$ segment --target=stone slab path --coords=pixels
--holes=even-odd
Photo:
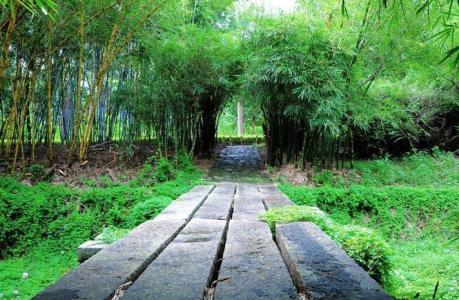
[[[277,225],[275,238],[267,224],[259,220],[259,215],[267,210],[293,204],[290,200],[271,183],[241,183],[227,182],[196,187],[173,202],[157,217],[138,226],[123,239],[105,247],[97,248],[98,252],[33,299],[92,299],[97,300],[114,299],[144,300],[219,299],[229,300],[238,299],[276,299],[390,299],[376,282],[316,226],[310,223],[297,223]],[[225,149],[214,167],[214,174],[237,181],[247,175],[251,176],[264,168],[256,147],[238,146]]]
[[[223,183],[214,185],[196,187],[172,203],[157,217],[138,226],[125,238],[114,243],[99,252],[40,294],[34,299],[213,299],[390,299],[376,282],[351,259],[315,225],[308,223],[296,223],[277,226],[277,243],[267,224],[259,220],[258,216],[268,208],[290,205],[291,201],[271,184],[245,184]]]

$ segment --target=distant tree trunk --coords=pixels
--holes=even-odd
[[[52,28],[51,21],[48,21],[48,50],[46,59],[47,61],[47,128],[48,150],[48,159],[51,165],[53,158],[53,153],[52,146],[53,142],[52,127],[52,76],[51,49],[52,51],[51,42],[51,37],[52,39],[51,32]]]
[[[244,135],[244,123],[243,106],[240,100],[237,103],[237,124],[238,136],[241,137]]]

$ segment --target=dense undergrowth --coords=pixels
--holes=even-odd
[[[104,182],[105,187],[87,187],[79,189],[39,182],[36,186],[27,186],[10,177],[0,177],[0,298],[29,299],[77,265],[76,248],[81,243],[102,233],[105,241],[110,242],[123,235],[131,228],[159,214],[168,204],[200,182],[201,174],[192,165],[187,157],[181,156],[173,161],[162,159],[147,162],[136,177],[129,184],[119,184],[112,182]]]
[[[420,152],[397,161],[383,159],[356,163],[355,169],[345,173],[326,171],[315,174],[316,187],[312,188],[282,184],[279,188],[301,207],[275,210],[264,216],[269,223],[303,220],[316,222],[374,277],[382,282],[385,289],[397,299],[432,299],[437,281],[439,284],[435,299],[458,299],[459,257],[458,227],[459,221],[459,161],[451,154],[436,151],[433,156]],[[324,218],[311,213],[310,206],[318,207],[327,214]]]

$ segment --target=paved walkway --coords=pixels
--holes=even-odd
[[[271,181],[264,173],[265,166],[256,147],[254,146],[228,146],[223,149],[219,155],[215,163],[210,170],[207,179],[214,182],[218,182],[227,181],[243,183],[267,183]]]
[[[310,223],[296,223],[276,226],[276,240],[265,222],[259,221],[259,215],[269,209],[293,204],[273,184],[238,184],[229,182],[196,187],[173,202],[157,217],[138,226],[123,239],[100,251],[39,295],[34,299],[156,299],[160,300],[201,299],[349,299],[390,299],[377,283],[316,226]],[[232,155],[238,151],[245,154],[254,152],[248,149],[230,148],[219,162],[220,166],[233,169],[232,164],[224,162],[233,160]],[[251,155],[245,161],[257,168],[260,162]]]

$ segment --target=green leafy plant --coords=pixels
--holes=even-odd
[[[160,183],[168,181],[172,179],[175,175],[174,169],[171,163],[165,158],[160,158],[157,163],[156,165],[155,176],[156,181]]]
[[[109,244],[114,242],[123,238],[128,234],[130,230],[129,229],[119,228],[113,226],[109,226],[104,228],[103,229],[99,236],[98,234],[98,239],[104,242]]]
[[[28,166],[27,171],[30,172],[31,176],[31,178],[34,182],[45,181],[50,180],[50,174],[47,174],[45,165],[41,164],[30,164],[32,165]]]
[[[140,224],[155,217],[157,215],[171,202],[174,200],[170,198],[165,196],[159,196],[155,197],[152,197],[136,204],[132,208],[127,219],[128,224],[132,227]]]

